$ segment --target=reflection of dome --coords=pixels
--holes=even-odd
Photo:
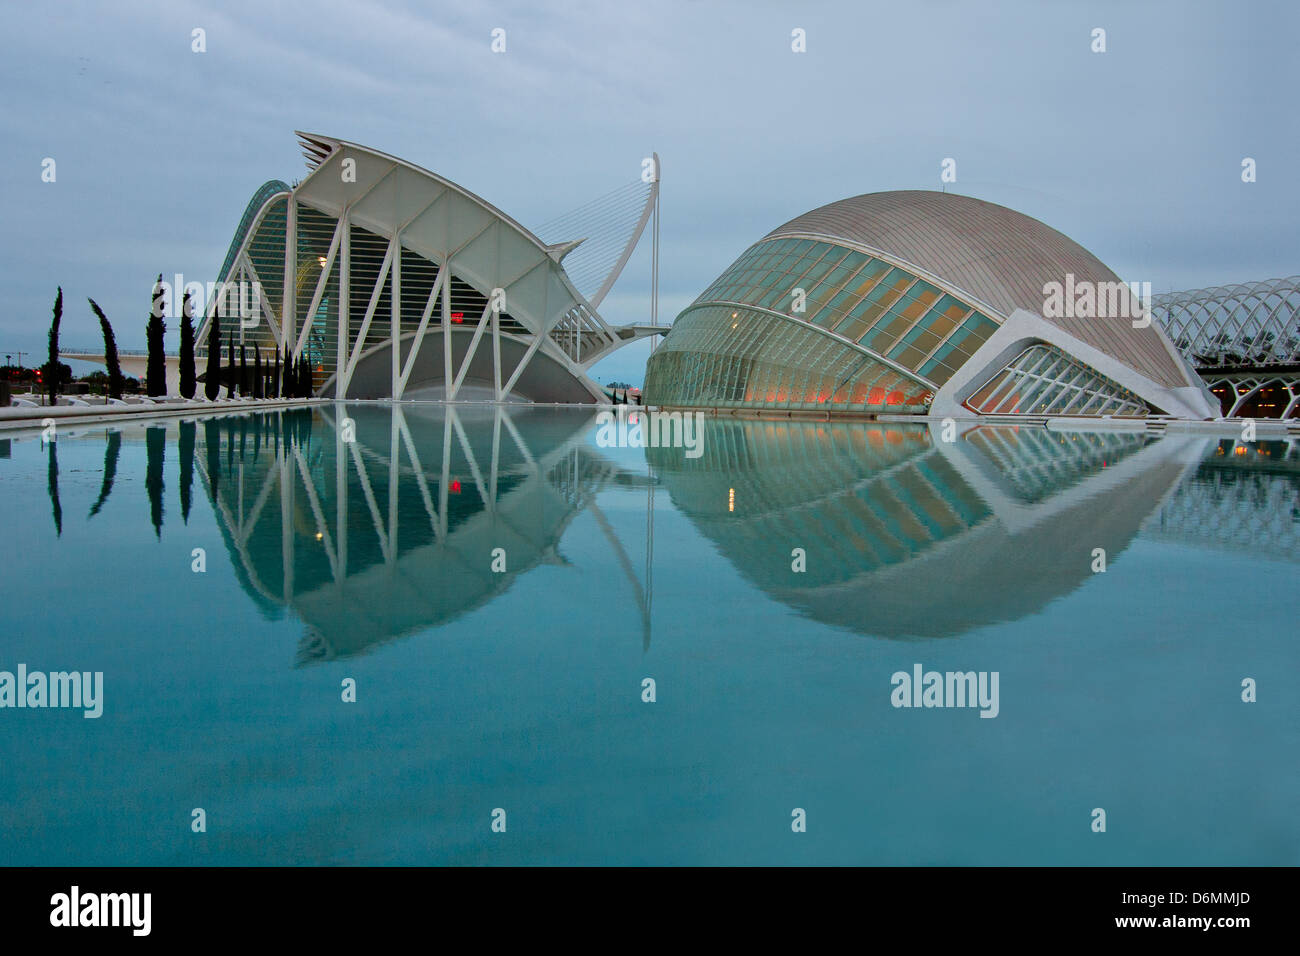
[[[694,461],[660,448],[647,453],[675,503],[759,589],[813,618],[865,634],[899,638],[957,636],[976,626],[1023,617],[1077,588],[1090,576],[1090,549],[1101,546],[1113,560],[1137,533],[1141,523],[1185,470],[1174,439],[1153,444],[1141,433],[1101,433],[1066,436],[1042,429],[977,428],[953,444],[932,442],[929,430],[921,426],[784,422],[710,421],[704,456]],[[791,570],[791,550],[798,546],[807,552],[807,571]],[[1102,493],[1109,503],[1100,510],[1094,497]]]
[[[1215,411],[1158,326],[1132,323],[1141,310],[1126,285],[1086,249],[1041,222],[1005,207],[949,192],[900,191],[861,195],[817,208],[775,229],[744,252],[678,319],[647,368],[646,398],[649,405],[803,411],[912,412],[963,410],[965,414],[1146,415],[1150,408],[1195,418],[1212,417]],[[1044,318],[1045,295],[1053,282],[1069,297],[1070,311]],[[1090,289],[1101,310],[1075,317],[1075,295],[1065,289]]]

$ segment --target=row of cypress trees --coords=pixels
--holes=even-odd
[[[286,346],[283,353],[276,352],[274,363],[263,364],[261,348],[254,346],[251,370],[248,362],[247,347],[240,344],[237,364],[233,331],[228,338],[228,364],[222,369],[220,316],[214,313],[208,339],[209,343],[205,379],[205,395],[210,401],[217,398],[224,384],[230,393],[250,398],[279,397],[311,397],[314,392],[310,362],[305,354],[292,361]],[[152,397],[166,395],[166,375],[164,341],[166,326],[162,317],[162,277],[160,273],[154,287],[153,305],[146,327],[148,354],[146,370],[147,394]],[[180,394],[187,399],[193,398],[197,390],[193,304],[187,291],[183,300],[179,350]],[[99,322],[104,341],[109,398],[121,399],[124,381],[112,326],[102,308],[90,297],[89,306]],[[45,384],[51,405],[56,403],[59,390],[58,374],[59,336],[63,307],[62,288],[58,286],[49,336],[48,380]]]
[[[223,383],[230,393],[253,398],[276,397],[311,397],[314,393],[310,362],[305,354],[293,361],[286,346],[282,352],[273,352],[274,362],[263,363],[261,348],[253,346],[251,369],[248,357],[248,347],[241,344],[237,348],[233,331],[227,335],[227,364],[223,370],[221,364],[221,326],[219,314],[213,313],[208,336],[208,349],[205,379],[205,395],[210,400],[215,400]],[[187,362],[193,375],[193,334],[191,330],[187,358],[184,325],[182,331],[181,368],[182,394],[186,397],[184,389]]]

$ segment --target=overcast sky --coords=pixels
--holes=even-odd
[[[1157,292],[1300,273],[1296,40],[1300,5],[1292,2],[878,2],[419,3],[318,0],[309,4],[128,2],[107,5],[62,2],[9,7],[0,39],[0,149],[5,281],[0,301],[0,354],[26,350],[25,365],[41,362],[56,285],[65,290],[64,344],[99,346],[101,338],[85,297],[93,296],[112,318],[121,347],[142,347],[152,281],[159,272],[213,280],[246,202],[264,181],[306,176],[293,130],[318,132],[369,145],[445,175],[533,228],[638,177],[642,158],[656,149],[662,157],[661,317],[671,319],[751,242],[798,213],[850,195],[898,188],[939,188],[942,159],[957,160],[956,191],[1013,207],[1070,235],[1129,281],[1150,281]],[[638,253],[601,309],[611,323],[647,320],[649,255]],[[596,367],[596,378],[641,381],[648,346],[638,343]],[[1244,157],[1257,160],[1257,182],[1241,182]],[[506,53],[491,52],[491,31],[506,30]],[[206,30],[206,53],[191,52],[193,29]],[[806,53],[791,52],[793,29],[806,31]],[[56,160],[56,182],[41,182],[43,159]],[[1097,27],[1106,29],[1106,53],[1091,52]]]

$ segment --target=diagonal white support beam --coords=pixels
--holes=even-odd
[[[392,260],[391,270],[390,313],[390,381],[389,392],[396,398],[400,397],[397,392],[401,363],[400,345],[401,339],[401,303],[402,299],[401,282],[402,249],[399,233],[395,233],[392,240],[396,245],[396,251]]]
[[[478,322],[469,346],[446,401],[454,401],[470,366],[492,313],[492,302],[490,298]]]
[[[283,337],[278,323],[265,294],[257,296],[262,314],[271,330],[278,349],[283,349]],[[256,283],[259,288],[264,288],[260,277],[248,256],[244,254],[242,261],[243,268],[248,277],[250,282]]]
[[[350,206],[345,204],[340,214],[341,238],[339,249],[339,286],[338,325],[336,333],[335,382],[335,398],[346,398],[346,393],[341,388],[342,376],[348,357],[350,329],[350,309],[351,237]]]
[[[434,308],[438,301],[438,297],[447,271],[444,266],[439,272],[432,287],[421,317],[418,328],[404,367],[399,375],[398,384],[394,397],[401,398],[412,371],[416,356],[421,346]]]
[[[341,216],[334,231],[325,264],[322,268],[309,308],[303,319],[303,325],[294,348],[293,357],[297,360],[305,345],[315,317],[318,310],[339,250],[346,216]]]
[[[296,260],[297,246],[297,197],[292,192],[288,198],[285,233],[284,284],[282,299],[282,322],[286,342],[294,337],[296,314],[296,278],[297,264]]]
[[[451,283],[450,278],[444,284],[442,299],[441,320],[443,338],[442,342],[444,362],[444,397],[449,393],[452,379],[452,352],[450,320]],[[451,260],[449,256],[443,267],[450,277],[451,269]]]
[[[364,343],[375,313],[393,259],[396,241],[391,239],[378,275],[359,331],[343,374],[343,378],[339,392],[345,395],[360,355],[364,348]]]
[[[550,325],[542,332],[538,333],[504,386],[499,400],[504,400],[509,394],[538,349],[549,335]]]

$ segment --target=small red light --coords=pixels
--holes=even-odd
[[[453,479],[450,484],[450,492],[454,494],[459,494],[461,490],[461,482],[457,479]]]

